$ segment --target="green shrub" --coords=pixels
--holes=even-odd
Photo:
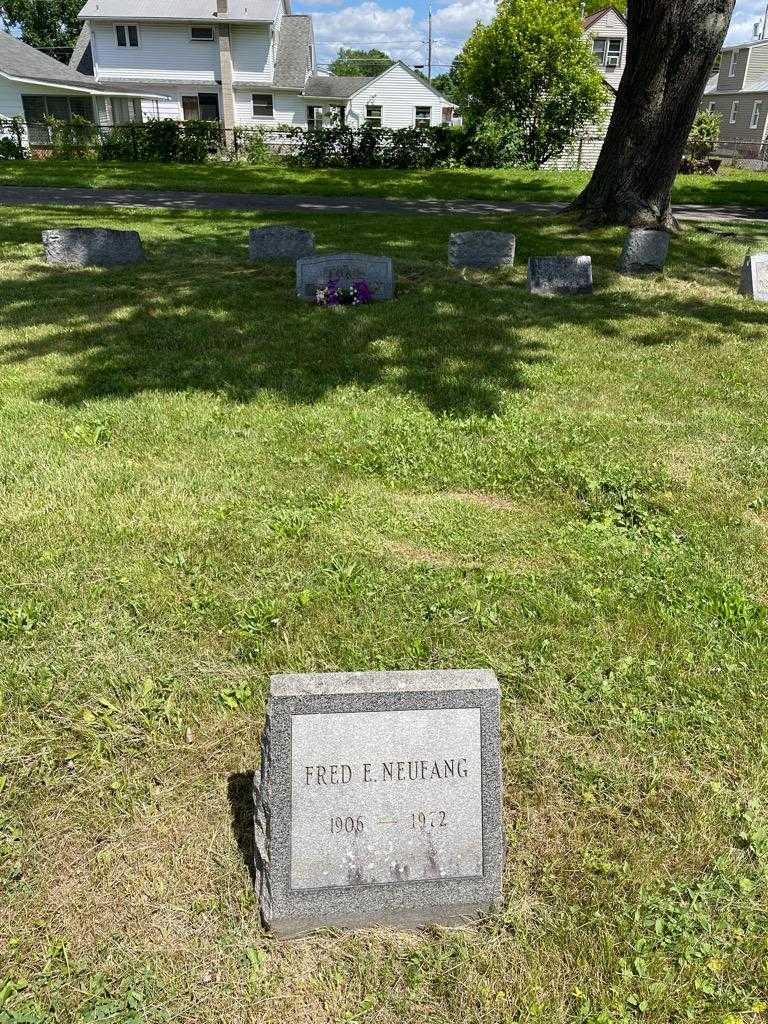
[[[519,124],[511,117],[491,112],[483,117],[473,126],[473,130],[468,133],[464,161],[469,166],[489,168],[519,166],[525,163],[523,133]]]
[[[26,155],[23,143],[24,137],[24,122],[22,118],[16,117],[8,119],[0,117],[0,160],[17,160],[24,159]]]
[[[719,139],[722,118],[720,114],[714,111],[702,111],[698,112],[690,132],[681,168],[681,173],[699,173],[711,170],[709,159]]]
[[[224,140],[222,128],[218,122],[199,120],[180,122],[171,119],[149,120],[140,124],[117,125],[111,128],[101,142],[100,155],[103,160],[119,160],[170,163],[203,163],[210,158],[218,155],[224,150]]]
[[[323,127],[306,129],[293,127],[286,130],[293,143],[292,161],[300,166],[314,168],[334,167],[353,168],[369,168],[426,169],[437,166],[456,157],[462,131],[444,126],[421,128],[386,129],[365,125],[358,129],[332,124]]]
[[[50,129],[51,143],[54,157],[64,159],[81,159],[95,157],[99,140],[99,130],[96,124],[92,121],[79,115],[74,115],[70,121],[65,121],[52,117],[46,117],[45,122]]]

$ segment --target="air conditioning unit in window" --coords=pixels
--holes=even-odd
[[[607,56],[606,62],[606,66],[614,68],[618,67],[620,64],[620,57],[615,55]]]

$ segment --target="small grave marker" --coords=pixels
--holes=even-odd
[[[514,265],[516,244],[516,235],[508,233],[480,230],[450,234],[448,257],[450,266],[461,268],[493,269],[506,266],[510,267]]]
[[[304,229],[279,225],[272,225],[249,230],[249,255],[251,262],[284,260],[291,261],[315,253],[315,235]]]
[[[618,271],[623,274],[638,274],[656,272],[663,270],[668,254],[671,236],[667,230],[633,229],[627,233],[619,262]]]
[[[379,924],[407,930],[431,923],[447,925],[468,923],[500,901],[503,854],[499,728],[499,683],[491,671],[425,671],[277,676],[272,679],[262,750],[261,780],[256,784],[256,870],[262,915],[267,926],[280,937],[294,937],[322,927],[358,927]]]
[[[748,254],[742,268],[740,290],[740,294],[750,297],[759,302],[768,302],[768,252]]]
[[[124,231],[101,228],[75,228],[46,230],[42,234],[42,238],[45,256],[49,264],[108,267],[142,262],[146,258],[139,233],[132,230]]]
[[[382,301],[392,299],[394,295],[394,271],[391,258],[360,253],[338,253],[326,255],[301,257],[296,263],[297,295],[303,299],[314,301],[318,290],[325,287],[331,280],[339,282],[340,287],[348,288],[356,281],[365,280],[370,288],[373,301]]]
[[[528,264],[528,291],[533,294],[551,296],[556,295],[591,294],[593,290],[592,267],[591,257],[587,256],[570,257],[566,256],[557,256],[553,257],[530,257]]]

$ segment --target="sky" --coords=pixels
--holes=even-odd
[[[427,15],[427,0],[358,0],[293,0],[292,8],[295,13],[311,13],[313,17],[319,64],[323,65],[331,60],[341,46],[368,49],[376,47],[411,65],[426,63]],[[445,71],[478,20],[488,21],[496,8],[494,0],[433,0],[433,73]],[[764,13],[767,0],[738,0],[727,42],[744,41],[751,39],[753,25]]]

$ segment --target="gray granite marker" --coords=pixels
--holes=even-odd
[[[391,258],[358,253],[349,252],[318,256],[309,256],[298,259],[296,264],[297,282],[297,295],[301,298],[315,301],[317,290],[325,287],[331,280],[339,282],[340,287],[348,287],[356,281],[365,280],[370,287],[374,302],[392,299],[394,295],[394,271]]]
[[[760,302],[768,302],[768,252],[748,254],[744,262],[741,275],[740,293]]]
[[[483,269],[493,269],[505,266],[514,266],[516,243],[516,238],[514,234],[483,230],[452,233],[449,240],[448,259],[451,266],[459,268],[463,267]]]
[[[619,272],[623,274],[638,274],[661,271],[664,267],[668,254],[671,236],[669,232],[665,230],[632,229],[627,233],[618,267]]]
[[[528,291],[533,294],[552,296],[552,295],[591,294],[593,289],[591,256],[568,257],[563,255],[553,257],[530,257],[528,264]]]
[[[376,672],[273,676],[262,744],[261,778],[255,785],[256,876],[263,922],[278,936],[291,938],[322,927],[345,928],[378,925],[410,930],[427,924],[458,925],[469,923],[500,902],[504,848],[499,728],[500,687],[494,673],[484,670],[463,671]]]
[[[49,264],[108,267],[142,262],[145,258],[144,252],[139,234],[134,230],[124,231],[101,228],[68,228],[43,231],[42,238],[45,256]]]
[[[249,254],[251,262],[284,260],[291,261],[315,253],[315,236],[305,229],[279,225],[271,225],[262,228],[252,229],[249,234]]]

